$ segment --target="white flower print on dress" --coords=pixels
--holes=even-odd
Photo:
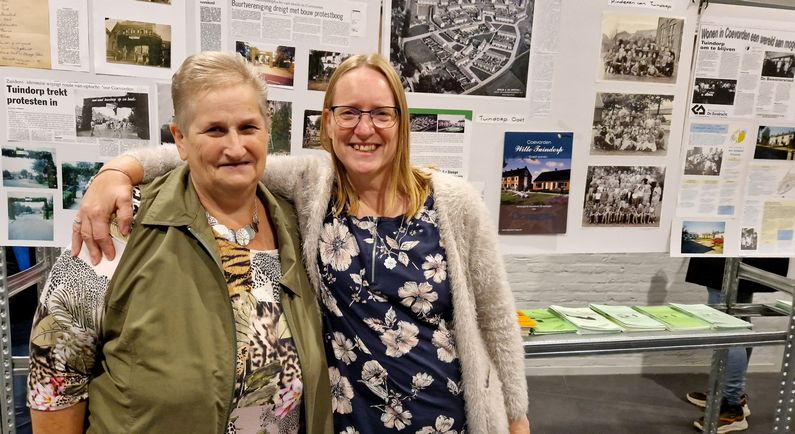
[[[386,428],[394,428],[399,431],[403,429],[411,423],[412,414],[408,411],[403,409],[402,404],[394,402],[389,405],[387,405],[384,412],[381,416],[381,420]]]
[[[363,380],[369,383],[379,385],[384,383],[388,375],[385,369],[381,366],[379,362],[375,360],[369,360],[363,365],[362,372],[362,380]]]
[[[451,331],[446,328],[446,324],[444,320],[441,320],[438,329],[433,333],[432,340],[433,345],[437,348],[437,355],[438,359],[444,362],[449,363],[457,358],[457,354],[453,337]]]
[[[381,342],[386,346],[386,355],[393,357],[400,357],[408,352],[417,345],[418,341],[417,335],[419,331],[417,326],[407,321],[398,321],[397,329],[391,330],[386,330],[380,337]]]
[[[348,365],[356,360],[358,356],[353,352],[354,344],[351,340],[346,338],[341,332],[334,332],[332,342],[333,351],[336,358]]]
[[[322,263],[325,265],[330,265],[335,271],[342,271],[347,269],[351,264],[352,257],[359,254],[359,249],[354,237],[349,231],[348,227],[340,223],[338,219],[334,219],[331,224],[326,223],[321,231],[321,235],[319,245],[319,251]]]
[[[416,391],[417,390],[421,390],[428,387],[434,380],[432,376],[426,373],[423,372],[415,374],[412,378],[412,389]]]
[[[431,255],[425,256],[425,261],[422,265],[424,272],[425,279],[432,279],[435,283],[440,283],[446,279],[446,272],[447,264],[442,255],[440,254],[436,254],[432,256]]]
[[[351,413],[352,409],[351,400],[354,396],[353,389],[349,381],[346,377],[341,376],[339,370],[335,367],[329,367],[329,377],[331,386],[332,404],[332,409],[335,413],[346,414]]]
[[[429,283],[425,282],[418,283],[416,282],[407,282],[398,290],[398,294],[402,299],[401,304],[407,307],[411,307],[412,311],[423,316],[429,312],[432,307],[432,303],[438,299],[437,293],[433,291],[433,287]]]
[[[360,434],[358,430],[351,426],[347,426],[344,431],[340,431],[340,433],[338,434]]]
[[[452,430],[453,425],[455,421],[451,418],[441,415],[436,418],[435,425],[436,426],[432,427],[426,426],[419,430],[416,434],[458,434],[457,430]]]
[[[397,261],[393,257],[389,256],[384,262],[384,265],[387,269],[392,270],[397,265]]]

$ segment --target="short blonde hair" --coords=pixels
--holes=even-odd
[[[267,124],[269,124],[269,114],[267,99],[267,87],[253,67],[243,57],[236,53],[209,51],[188,56],[178,70],[173,74],[171,87],[174,112],[174,122],[181,131],[186,131],[193,116],[193,105],[198,95],[209,90],[244,84],[250,85],[260,96],[259,101],[259,109]]]
[[[410,162],[409,125],[408,107],[404,90],[400,78],[388,61],[378,53],[365,54],[350,56],[338,66],[330,79],[323,103],[324,112],[330,113],[334,98],[336,85],[340,78],[348,72],[358,68],[369,68],[383,75],[390,87],[399,110],[397,144],[396,153],[387,182],[387,206],[391,206],[398,194],[404,195],[408,202],[406,217],[412,217],[421,209],[430,191],[430,176],[428,172],[412,167]],[[335,214],[339,215],[347,204],[351,213],[358,211],[358,195],[349,180],[344,165],[334,153],[332,141],[326,126],[326,122],[321,122],[320,139],[322,147],[331,154],[335,168],[336,184]]]

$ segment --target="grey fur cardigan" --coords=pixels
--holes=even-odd
[[[479,196],[465,181],[435,171],[432,175],[432,185],[441,239],[445,246],[453,300],[453,315],[456,345],[460,359],[468,429],[470,433],[491,434],[508,432],[508,421],[518,419],[526,414],[528,403],[522,344],[515,312],[513,297],[508,284],[501,256],[497,248],[495,231]],[[309,277],[316,290],[320,287],[317,254],[322,224],[331,195],[334,176],[329,158],[270,156],[262,180],[271,191],[294,201],[303,242],[303,257]],[[161,147],[158,151],[132,152],[144,166],[147,179],[152,179],[180,162],[173,148]]]

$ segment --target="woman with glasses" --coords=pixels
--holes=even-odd
[[[411,166],[409,158],[409,122],[407,104],[399,76],[381,55],[355,55],[342,63],[331,78],[323,104],[321,143],[331,158],[297,157],[269,158],[263,180],[270,190],[290,198],[296,205],[308,274],[320,299],[324,328],[324,342],[329,364],[335,432],[350,433],[529,433],[526,411],[528,402],[521,341],[513,300],[496,242],[495,232],[479,196],[465,181],[434,171]],[[83,201],[81,234],[74,236],[93,244],[92,229],[100,244],[90,246],[96,259],[105,251],[103,230],[117,201],[122,215],[128,200],[129,181],[147,181],[178,164],[172,150],[165,148],[135,153],[141,164],[129,155],[107,165],[128,172],[132,180],[114,170],[96,181]],[[119,214],[122,227],[130,220]]]

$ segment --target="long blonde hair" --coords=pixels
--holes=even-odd
[[[386,59],[376,53],[365,55],[355,55],[348,58],[338,66],[330,79],[323,103],[323,111],[329,117],[335,93],[336,84],[343,75],[356,68],[369,68],[383,74],[391,89],[399,110],[397,145],[396,152],[387,182],[386,203],[388,208],[393,205],[398,195],[402,195],[407,201],[405,216],[411,218],[421,209],[430,192],[430,172],[413,167],[410,162],[409,137],[409,116],[405,93],[399,76]],[[335,196],[334,213],[339,216],[347,203],[350,213],[356,214],[359,204],[358,195],[350,181],[346,169],[334,152],[332,141],[326,126],[326,122],[321,122],[320,139],[322,147],[331,154],[335,170]]]

